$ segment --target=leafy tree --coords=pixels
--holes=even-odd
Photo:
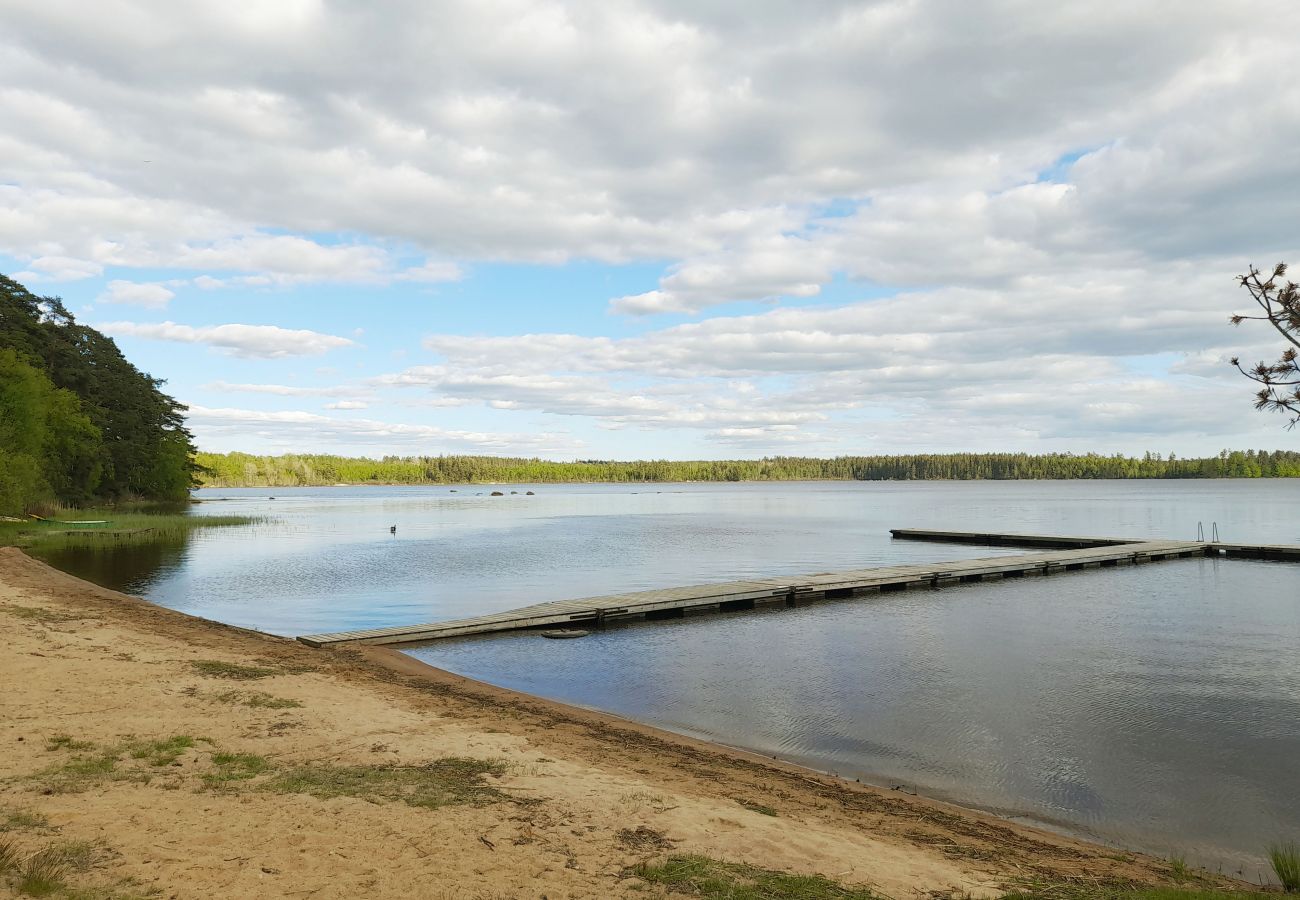
[[[1230,363],[1244,375],[1262,386],[1256,395],[1256,409],[1288,413],[1292,417],[1287,428],[1293,428],[1300,420],[1300,286],[1290,281],[1282,282],[1287,270],[1286,264],[1279,262],[1268,279],[1264,280],[1259,270],[1252,265],[1247,274],[1239,277],[1239,284],[1246,288],[1263,315],[1232,315],[1231,320],[1235,326],[1246,320],[1267,321],[1292,345],[1284,349],[1277,362],[1270,364],[1263,361],[1248,369],[1235,356]]]
[[[193,484],[195,449],[184,422],[185,408],[160,390],[164,382],[139,371],[121,353],[112,338],[77,322],[58,298],[37,296],[15,281],[0,274],[0,351],[7,353],[5,373],[12,388],[0,413],[13,421],[40,422],[41,439],[23,438],[21,448],[0,441],[0,452],[5,453],[7,496],[29,498],[41,493],[65,502],[137,496],[154,499],[183,499]],[[49,388],[46,392],[30,384],[30,374],[15,367],[18,362],[35,371]],[[39,483],[31,481],[28,463],[7,458],[15,454],[38,463]],[[29,407],[34,403],[41,407],[36,414]]]
[[[99,431],[82,411],[80,401],[72,392],[56,388],[44,373],[26,362],[13,350],[0,349],[0,512],[20,512],[35,503],[54,497],[76,501],[87,497],[99,480],[98,454],[101,448]]]

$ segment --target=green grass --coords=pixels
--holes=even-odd
[[[117,750],[105,750],[88,756],[80,756],[36,774],[33,778],[40,780],[48,791],[55,793],[76,793],[86,790],[93,784],[116,773],[120,755]]]
[[[1187,863],[1185,857],[1178,855],[1171,855],[1169,859],[1169,865],[1171,873],[1176,880],[1186,880],[1192,876],[1192,872]]]
[[[1300,845],[1295,842],[1285,842],[1269,847],[1269,859],[1275,874],[1287,893],[1295,892],[1300,893]]]
[[[75,739],[71,736],[66,734],[57,734],[47,739],[45,749],[51,752],[61,750],[80,751],[92,749],[95,745],[91,742],[81,741]]]
[[[3,821],[0,821],[0,831],[20,829],[41,829],[49,826],[49,819],[42,814],[32,810],[22,809],[10,810],[3,814]]]
[[[736,802],[743,807],[749,810],[766,816],[777,817],[778,814],[775,808],[749,800],[737,798]]]
[[[265,758],[256,754],[216,752],[212,757],[212,763],[218,770],[214,773],[207,773],[202,776],[205,783],[212,788],[222,787],[235,782],[251,779],[272,769],[271,763]]]
[[[195,740],[188,736],[180,735],[164,739],[149,741],[131,740],[127,748],[132,758],[146,760],[151,766],[158,767],[169,765],[177,760],[188,749],[194,746]]]
[[[46,897],[61,891],[64,887],[64,879],[68,872],[68,867],[55,858],[39,853],[26,862],[19,874],[17,889],[20,893],[33,897]]]
[[[259,517],[235,515],[192,515],[187,504],[159,506],[161,505],[130,505],[108,508],[62,509],[43,521],[31,519],[21,522],[0,521],[0,546],[33,547],[42,550],[119,545],[123,543],[147,543],[186,535],[195,529],[249,525],[263,520]],[[93,526],[75,526],[52,520],[107,520],[109,524]]]
[[[399,801],[412,806],[432,809],[455,804],[491,803],[507,796],[483,781],[484,776],[505,774],[507,767],[504,762],[455,757],[442,758],[424,765],[335,766],[326,764],[283,766],[256,754],[227,752],[213,747],[210,752],[200,748],[180,775],[196,775],[208,789],[231,788],[265,775],[255,788],[276,793],[306,794],[325,799],[344,796],[375,802]],[[155,768],[178,764],[182,756],[206,739],[180,735],[156,739],[125,738],[123,744],[102,747],[60,736],[50,744],[59,749],[78,748],[72,758],[28,777],[49,793],[71,793],[83,791],[109,781],[150,782]],[[179,788],[183,782],[170,778],[164,786]]]
[[[0,839],[0,875],[5,875],[18,869],[20,865],[22,857],[15,843],[10,839]]]
[[[23,620],[44,624],[57,624],[75,621],[86,617],[57,612],[39,607],[32,607],[10,604],[0,607],[7,614]]]
[[[190,663],[197,673],[209,677],[225,678],[235,680],[255,680],[281,674],[280,670],[272,668],[256,666],[248,666],[214,660],[201,660]]]
[[[217,695],[214,699],[219,702],[253,708],[279,709],[300,708],[304,705],[299,701],[291,699],[278,697],[263,692],[247,692],[231,691]]]
[[[481,780],[486,774],[501,775],[506,768],[503,763],[477,759],[450,757],[419,766],[365,766],[345,767],[324,765],[302,766],[282,771],[262,787],[271,792],[307,794],[322,799],[344,796],[360,798],[371,802],[400,801],[412,806],[432,809],[455,804],[474,804],[492,802],[506,796]]]
[[[741,864],[725,862],[700,855],[674,855],[661,863],[640,865],[633,872],[646,881],[679,892],[714,900],[881,900],[878,895],[864,888],[846,887],[820,876],[793,875]]]
[[[90,843],[78,841],[50,845],[29,856],[16,870],[17,879],[16,888],[21,893],[33,897],[44,897],[65,891],[64,879],[72,872],[88,869],[93,862],[94,848]]]

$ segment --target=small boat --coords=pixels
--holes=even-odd
[[[555,629],[553,630],[545,630],[540,632],[541,636],[552,639],[567,639],[578,638],[588,636],[591,632],[586,630],[574,629]]]
[[[92,525],[104,525],[111,524],[110,520],[61,520],[46,518],[29,512],[28,517],[39,522],[50,524],[58,524],[79,526]]]

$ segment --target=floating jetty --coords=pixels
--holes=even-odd
[[[1046,576],[1090,568],[1140,564],[1171,559],[1222,555],[1263,559],[1300,560],[1300,546],[1253,545],[1180,541],[1148,541],[1127,539],[893,529],[894,538],[985,545],[1047,548],[1051,551],[933,563],[911,564],[840,572],[753,579],[547,602],[479,617],[422,624],[299,636],[298,640],[317,648],[353,643],[386,644],[416,643],[470,635],[547,628],[599,628],[608,623],[639,619],[668,619],[703,613],[748,610],[767,605],[792,606],[818,600],[846,599],[861,594],[1031,576]]]
[[[1144,543],[1141,539],[1059,536],[1028,534],[961,532],[912,529],[890,529],[893,538],[990,546],[1011,546],[1060,549],[1129,546]],[[1300,545],[1271,545],[1197,540],[1189,544],[1201,548],[1205,556],[1224,556],[1244,558],[1300,561]]]

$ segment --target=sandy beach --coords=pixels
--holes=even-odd
[[[74,847],[66,883],[108,896],[227,897],[315,897],[560,898],[664,896],[665,889],[635,876],[636,865],[675,854],[697,854],[870,887],[888,898],[995,896],[1019,878],[1162,881],[1170,874],[1165,862],[1081,842],[922,798],[849,783],[781,763],[449,675],[386,648],[315,651],[294,641],[220,625],[103,589],[49,568],[14,549],[0,548],[0,617],[7,639],[1,658],[0,836],[26,857],[47,847]]]

